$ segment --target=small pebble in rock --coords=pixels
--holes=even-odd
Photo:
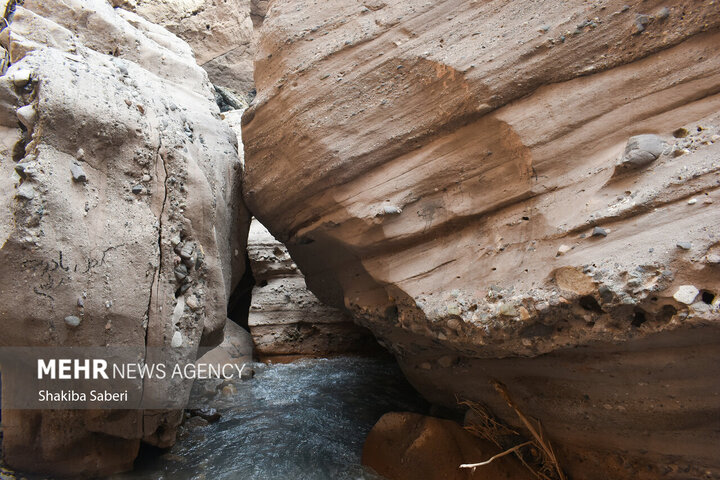
[[[68,316],[64,318],[66,325],[70,327],[75,328],[79,326],[81,322],[80,318],[76,316]]]
[[[593,237],[597,237],[599,236],[606,237],[607,235],[607,231],[603,228],[597,226],[593,228],[592,235]]]
[[[673,296],[673,298],[677,301],[688,305],[692,304],[699,293],[699,290],[695,286],[691,285],[681,285]]]
[[[693,198],[687,201],[688,205],[693,205],[697,203],[697,199]]]
[[[25,69],[21,69],[14,72],[11,77],[13,82],[14,86],[20,88],[26,86],[30,82],[32,74],[30,70]]]
[[[143,189],[144,188],[140,185],[136,185],[132,187],[132,193],[137,195],[138,194],[142,193]]]
[[[81,166],[73,163],[70,167],[71,174],[74,182],[87,182],[87,177],[84,171]]]
[[[180,257],[186,260],[190,259],[194,251],[194,244],[191,242],[186,242],[183,246],[179,253]]]
[[[178,348],[182,346],[183,344],[183,337],[181,333],[182,332],[176,331],[173,336],[172,339],[171,344],[173,348]]]
[[[84,299],[81,297],[79,297],[77,301],[77,306],[81,308],[84,308]]]
[[[37,113],[33,105],[27,105],[17,109],[16,114],[18,118],[28,131],[32,131],[35,123],[37,119]]]
[[[684,138],[688,136],[689,135],[689,131],[685,128],[682,127],[677,129],[673,132],[673,136],[676,138]]]
[[[620,166],[631,169],[644,167],[657,160],[665,149],[666,145],[662,138],[656,135],[650,134],[644,134],[631,137],[628,141],[624,152],[620,162]]]
[[[383,206],[383,214],[398,214],[402,213],[402,209],[396,206],[392,205],[387,205]]]
[[[142,176],[142,181],[146,183],[150,181],[151,180],[151,176],[147,174],[146,174]]]
[[[186,301],[186,305],[193,311],[194,311],[198,310],[199,306],[198,300],[197,299],[195,295],[190,295],[187,299]]]
[[[634,34],[636,35],[641,33],[646,30],[647,25],[650,23],[650,18],[648,15],[638,14],[635,19],[634,25],[635,29]]]
[[[664,7],[657,13],[656,17],[661,20],[665,20],[666,19],[670,16],[670,12],[669,8],[665,7]]]
[[[711,264],[720,264],[720,255],[716,254],[708,254],[705,258],[705,262]]]
[[[188,271],[187,267],[183,264],[179,264],[179,265],[175,267],[174,272],[176,278],[181,281],[185,279],[188,275]]]
[[[32,200],[36,194],[34,189],[30,184],[23,183],[17,190],[16,197],[28,200]]]
[[[560,256],[563,255],[571,250],[571,247],[567,245],[563,244],[558,248],[558,250],[556,256]]]
[[[679,242],[675,245],[679,248],[685,250],[690,250],[692,247],[692,243],[690,242]]]

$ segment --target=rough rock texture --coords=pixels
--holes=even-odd
[[[243,250],[249,218],[240,198],[240,167],[235,134],[221,121],[206,73],[196,65],[188,45],[163,29],[100,0],[26,0],[0,38],[11,54],[12,68],[0,79],[2,150],[0,160],[0,300],[1,346],[128,346],[140,348],[179,345],[185,348],[169,355],[194,354],[199,346],[221,342],[228,296],[244,270],[244,257],[232,255],[233,250]],[[172,444],[181,412],[129,410],[125,411],[3,411],[3,453],[5,461],[16,469],[64,475],[99,475],[131,467],[141,440],[164,447]],[[144,394],[181,400],[188,393],[189,384],[153,380],[145,384]]]
[[[455,422],[413,413],[394,412],[383,415],[369,433],[363,448],[362,463],[372,468],[378,473],[391,480],[413,480],[417,479],[430,480],[499,480],[503,479],[522,480],[536,478],[513,456],[504,456],[488,465],[473,469],[460,469],[459,465],[483,462],[501,451],[491,443],[473,436]]]
[[[302,355],[323,356],[332,354],[370,351],[378,348],[375,339],[368,330],[355,324],[351,316],[342,310],[322,304],[307,288],[303,277],[284,246],[273,237],[257,220],[252,220],[248,240],[248,255],[256,285],[252,291],[252,300],[248,321],[251,334],[258,354],[264,357],[278,355]]]
[[[254,88],[253,75],[253,54],[254,25],[260,27],[267,5],[261,5],[268,2],[245,0],[224,1],[194,0],[112,0],[113,5],[133,11],[153,22],[163,26],[187,42],[192,47],[198,63],[207,71],[212,82],[216,84],[229,87],[240,93],[246,94]]]
[[[225,323],[224,336],[222,343],[203,355],[197,360],[197,364],[222,365],[233,364],[242,365],[253,361],[253,343],[251,335],[243,328],[230,320]]]
[[[316,296],[329,304],[347,308],[394,351],[410,379],[430,400],[454,406],[457,395],[486,403],[507,422],[518,424],[515,416],[487,383],[493,377],[504,382],[526,413],[540,419],[560,451],[564,468],[577,478],[720,478],[720,462],[715,449],[720,441],[720,333],[717,295],[720,291],[719,193],[720,15],[716,2],[604,1],[535,2],[503,1],[383,2],[275,0],[266,17],[256,59],[257,102],[244,114],[245,162],[244,194],[249,208],[290,251]]]

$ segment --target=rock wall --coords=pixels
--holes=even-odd
[[[455,406],[456,395],[485,403],[506,422],[518,425],[518,419],[489,384],[492,379],[503,381],[527,414],[539,418],[559,448],[565,469],[576,478],[720,478],[720,464],[712,446],[720,443],[718,368],[720,337],[718,305],[720,248],[717,213],[720,136],[720,10],[711,2],[610,1],[602,2],[420,2],[275,0],[266,16],[256,58],[257,100],[243,116],[246,160],[244,195],[249,209],[289,250],[313,292],[325,303],[348,309],[395,353],[410,380],[432,401]]]
[[[304,278],[291,258],[286,248],[271,235],[256,219],[252,221],[248,239],[248,253],[255,283],[253,290],[248,322],[257,353],[266,358],[297,355],[312,356],[324,356],[342,353],[359,353],[379,350],[375,339],[368,330],[355,324],[351,316],[343,310],[324,305],[307,289]]]
[[[114,9],[102,0],[26,0],[0,37],[13,65],[0,80],[2,148],[0,160],[0,321],[3,333],[0,346],[81,346],[182,347],[192,355],[200,346],[213,345],[222,341],[227,299],[244,270],[244,258],[231,252],[244,249],[249,220],[240,195],[241,164],[238,157],[236,136],[221,120],[206,73],[196,65],[189,46],[170,33],[132,13]],[[3,458],[10,466],[24,471],[93,476],[131,468],[141,440],[163,447],[173,444],[181,411],[23,411],[3,409]],[[147,381],[144,394],[155,392],[170,398],[183,398],[190,388],[185,382]]]
[[[241,94],[247,94],[254,89],[253,73],[254,37],[254,29],[261,25],[268,3],[256,0],[221,1],[196,0],[113,0],[113,5],[135,12],[153,22],[163,26],[187,42],[192,47],[197,61],[208,73],[213,84],[229,87]]]

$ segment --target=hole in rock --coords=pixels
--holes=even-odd
[[[634,313],[633,319],[631,323],[633,327],[638,327],[640,326],[647,321],[647,319],[646,312],[640,309],[636,309]]]
[[[664,305],[658,315],[658,320],[665,323],[671,320],[673,316],[677,313],[677,309],[671,305]]]
[[[591,295],[587,295],[579,298],[579,303],[582,308],[586,310],[599,313],[603,313],[603,311],[597,300]]]
[[[701,298],[703,302],[707,304],[711,304],[714,300],[716,295],[712,292],[703,290],[701,293]]]

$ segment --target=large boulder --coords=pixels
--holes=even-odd
[[[244,256],[232,254],[243,249],[250,220],[240,197],[241,168],[235,134],[221,121],[207,75],[194,61],[190,47],[170,33],[132,13],[116,10],[102,0],[25,0],[0,36],[13,64],[0,81],[2,147],[0,205],[0,321],[3,333],[0,346],[123,346],[149,351],[173,345],[163,360],[193,360],[198,347],[221,342],[228,296],[244,271]],[[78,411],[9,410],[3,406],[3,459],[19,470],[67,475],[101,475],[131,467],[141,440],[163,447],[172,445],[181,416],[179,411]],[[190,393],[187,381],[145,381],[145,393],[180,401]],[[15,381],[4,375],[3,382]]]
[[[720,474],[720,462],[713,446],[720,442],[718,369],[720,332],[717,296],[720,292],[717,187],[720,122],[719,9],[709,3],[644,1],[603,2],[383,2],[275,0],[264,22],[256,58],[257,100],[244,114],[245,160],[244,195],[249,209],[289,250],[312,291],[325,303],[348,309],[395,353],[411,382],[432,401],[454,407],[458,397],[484,402],[506,422],[518,425],[517,417],[489,384],[492,379],[503,381],[526,413],[541,420],[560,451],[564,467],[577,478],[693,478]]]
[[[473,436],[454,421],[405,412],[391,412],[382,416],[368,435],[363,448],[362,463],[370,467],[382,476],[391,480],[522,480],[536,478],[512,455],[502,456],[488,464],[473,469],[459,467],[464,465],[481,463],[502,452],[497,446],[488,441]]]
[[[231,88],[239,93],[246,94],[254,89],[253,74],[253,56],[254,24],[261,25],[266,5],[263,10],[262,2],[247,0],[233,1],[185,0],[112,0],[113,5],[133,11],[154,23],[161,25],[187,42],[192,47],[197,61],[208,73],[213,83]]]

